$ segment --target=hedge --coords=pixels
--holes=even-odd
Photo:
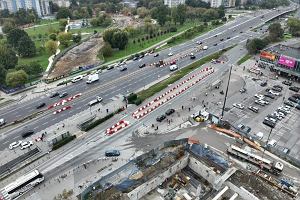
[[[64,138],[58,142],[53,145],[52,150],[55,150],[63,146],[71,141],[76,138],[76,135],[71,135],[73,136],[69,136],[65,138]]]

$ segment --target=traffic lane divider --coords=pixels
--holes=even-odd
[[[111,127],[107,129],[105,133],[109,136],[117,132],[123,128],[127,127],[129,124],[129,122],[124,120],[122,120],[120,121]]]

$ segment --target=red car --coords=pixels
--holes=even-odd
[[[176,64],[176,61],[174,60],[175,61],[171,61],[170,65],[172,65]]]

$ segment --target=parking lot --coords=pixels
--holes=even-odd
[[[264,142],[271,141],[275,148],[297,159],[300,159],[300,124],[297,122],[300,116],[300,110],[294,107],[289,108],[283,103],[289,101],[288,98],[298,93],[289,89],[290,86],[282,84],[285,79],[281,77],[277,79],[272,79],[272,74],[266,69],[260,69],[264,76],[258,76],[252,73],[247,72],[245,73],[243,69],[238,69],[232,73],[234,74],[238,74],[244,79],[246,92],[242,93],[236,93],[227,99],[226,107],[228,110],[225,114],[225,119],[227,120],[238,129],[241,129],[242,125],[244,125],[244,133],[254,138],[259,132],[263,133],[263,137],[260,139]],[[283,86],[280,92],[273,90],[270,92],[277,95],[270,95],[274,97],[273,99],[264,95],[271,93],[266,90],[271,88],[275,85]],[[259,109],[257,113],[249,109],[249,105]],[[293,83],[292,86],[300,87],[298,83]],[[261,86],[261,85],[265,81],[267,81],[267,86]],[[263,124],[263,120],[270,125]],[[253,61],[248,66],[254,65]],[[268,104],[264,104],[264,101],[268,101]],[[295,106],[298,104],[292,102]],[[281,110],[277,109],[282,106]],[[246,130],[248,126],[250,129]],[[268,136],[271,131],[270,137]],[[233,104],[239,104],[234,106]],[[275,127],[272,129],[272,125]],[[244,108],[239,108],[241,106]]]

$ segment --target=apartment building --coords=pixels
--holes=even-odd
[[[18,11],[20,9],[26,9],[24,10],[30,9],[34,9],[40,17],[42,16],[49,15],[50,13],[49,0],[0,0],[0,10],[4,10],[5,9],[9,10],[10,13],[14,13]]]
[[[179,5],[180,4],[185,4],[185,0],[164,0],[164,4],[171,8],[171,7],[175,7]]]

